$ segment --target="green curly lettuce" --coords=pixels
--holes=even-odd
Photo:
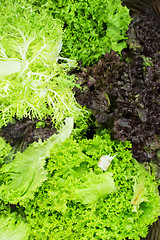
[[[38,188],[47,178],[47,171],[45,168],[46,159],[50,157],[50,151],[56,143],[60,143],[70,136],[71,132],[73,128],[73,118],[66,118],[66,125],[64,125],[59,134],[55,134],[51,136],[48,140],[44,141],[35,142],[28,147],[23,153],[19,152],[16,155],[13,161],[7,164],[4,164],[0,170],[0,197],[4,202],[8,202],[14,204],[20,203],[24,201],[29,198],[34,198],[34,194]]]
[[[53,122],[58,128],[65,118],[74,116],[76,118],[82,113],[81,108],[76,101],[72,89],[75,85],[75,77],[67,74],[69,70],[76,66],[75,61],[69,59],[63,58],[59,56],[62,46],[62,37],[63,33],[62,29],[62,25],[60,21],[53,18],[50,13],[46,10],[39,11],[26,1],[20,1],[6,0],[0,4],[0,81],[0,127],[5,125],[15,117],[19,119],[26,117],[42,119],[51,116]]]
[[[50,12],[52,12],[54,18],[60,19],[64,24],[63,46],[62,49],[63,56],[67,57],[81,61],[83,65],[88,65],[92,64],[97,61],[103,55],[111,50],[121,53],[122,49],[126,47],[126,32],[131,19],[129,15],[129,10],[121,5],[121,0],[63,0],[59,1],[53,0],[45,0],[43,1],[35,0],[30,2],[37,4],[41,9],[43,4],[44,7],[49,9]]]
[[[160,199],[157,190],[157,184],[154,177],[147,172],[143,166],[133,159],[130,150],[131,144],[127,142],[112,141],[109,133],[103,130],[100,134],[96,134],[92,140],[85,139],[77,141],[72,138],[67,139],[62,143],[55,145],[51,152],[46,169],[48,173],[48,178],[39,189],[34,199],[26,201],[24,204],[27,223],[31,226],[31,233],[28,239],[61,239],[59,240],[76,239],[86,240],[95,239],[102,239],[107,240],[116,239],[120,240],[129,239],[139,240],[140,236],[145,237],[148,231],[148,226],[156,220],[160,212]],[[108,157],[113,156],[108,169],[104,172],[98,165],[102,156]]]

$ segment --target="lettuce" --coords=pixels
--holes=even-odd
[[[9,143],[6,143],[4,139],[1,137],[0,138],[0,167],[3,163],[5,158],[10,152],[12,148]]]
[[[116,239],[123,240],[127,238],[137,240],[147,235],[148,226],[156,220],[160,212],[160,199],[158,195],[156,183],[153,176],[148,173],[143,166],[133,159],[130,151],[128,150],[132,145],[128,142],[124,142],[112,141],[109,133],[103,131],[94,135],[94,138],[89,140],[85,139],[76,141],[71,137],[65,140],[63,143],[57,144],[52,149],[46,167],[48,174],[48,178],[39,189],[33,200],[29,200],[22,204],[25,209],[26,221],[31,227],[31,233],[28,239],[88,239]],[[103,171],[98,165],[99,160],[102,155],[115,155],[107,171]],[[135,206],[133,202],[138,195],[140,183],[143,187],[142,191]]]
[[[144,167],[134,160],[130,151],[131,146],[129,142],[112,141],[108,132],[104,130],[96,133],[93,139],[81,139],[76,136],[76,128],[71,136],[73,125],[73,115],[75,119],[80,115],[81,120],[76,124],[79,126],[83,117],[82,110],[76,102],[72,90],[75,85],[74,76],[68,75],[69,71],[75,66],[75,62],[66,57],[72,57],[83,61],[83,64],[89,64],[98,59],[105,51],[109,51],[111,47],[120,53],[125,44],[125,32],[130,20],[127,9],[123,8],[118,0],[110,1],[48,1],[44,8],[37,8],[36,1],[12,0],[6,0],[0,4],[0,88],[0,128],[14,118],[20,119],[24,117],[35,118],[41,120],[51,115],[52,122],[60,129],[59,133],[55,134],[45,141],[33,142],[23,153],[19,152],[5,162],[7,154],[12,155],[11,146],[0,139],[1,164],[0,173],[0,222],[0,235],[2,239],[58,239],[62,240],[75,239],[94,239],[105,240],[116,239],[123,240],[127,238],[137,240],[147,235],[148,226],[156,220],[160,212],[160,200],[154,176],[149,174]],[[105,155],[110,160],[105,168],[98,165],[100,160],[106,161]],[[64,39],[63,53],[65,58],[60,57],[63,35]],[[64,25],[64,36],[62,29],[62,21]],[[57,17],[63,21],[53,19]],[[109,104],[110,105],[109,97],[106,95]],[[66,118],[66,125],[62,125]]]
[[[60,143],[70,136],[71,132],[73,128],[73,119],[69,117],[66,121],[66,125],[62,128],[60,133],[53,135],[46,141],[42,142],[42,141],[32,143],[23,153],[18,152],[15,157],[13,161],[7,164],[4,164],[0,170],[0,180],[1,184],[0,189],[0,197],[3,201],[15,204],[19,203],[23,201],[28,198],[34,198],[34,194],[38,187],[42,185],[42,184],[47,178],[47,172],[44,168],[45,164],[45,160],[50,156],[50,151],[56,143]]]
[[[28,239],[29,233],[29,226],[22,221],[17,221],[17,218],[15,214],[14,213],[7,216],[1,216],[0,219],[1,224],[0,225],[0,236],[1,240],[24,240]]]
[[[15,117],[18,119],[25,117],[42,119],[51,116],[52,121],[58,128],[66,117],[75,117],[75,120],[82,113],[80,108],[75,99],[72,89],[75,85],[75,77],[67,74],[69,70],[76,66],[75,60],[65,59],[59,56],[62,46],[62,37],[63,33],[62,29],[62,25],[60,21],[53,18],[50,13],[46,10],[39,11],[27,2],[25,1],[21,1],[5,0],[0,6],[0,83],[0,127],[4,126]]]
[[[96,133],[93,139],[83,139],[75,140],[74,135],[70,135],[73,128],[73,118],[66,118],[66,124],[61,130],[59,134],[55,134],[45,141],[31,144],[23,153],[17,153],[13,161],[2,165],[0,179],[0,198],[5,204],[5,208],[9,206],[12,210],[1,216],[3,224],[0,230],[4,236],[9,238],[13,235],[16,239],[45,239],[94,239],[116,239],[123,240],[126,238],[137,240],[147,235],[148,226],[156,220],[160,212],[160,199],[158,193],[157,184],[154,176],[149,174],[145,168],[134,159],[130,151],[131,145],[129,142],[112,141],[109,133],[104,130]],[[104,156],[110,156],[112,160],[107,170],[103,170],[99,165],[99,161]],[[12,214],[14,208],[15,215]]]
[[[75,196],[75,200],[78,201],[82,202],[84,204],[93,204],[97,202],[101,199],[105,199],[107,195],[115,191],[116,191],[114,180],[111,173],[106,173],[98,175],[95,175],[94,173],[91,173],[87,174],[87,179],[85,182],[85,184],[82,184],[82,186],[74,191]]]
[[[45,0],[43,1],[35,0],[30,2],[35,4],[41,8],[43,7],[49,9],[50,12],[52,12],[54,18],[59,19],[62,21],[64,27],[63,44],[62,50],[63,56],[67,57],[81,61],[83,65],[88,65],[92,64],[97,61],[103,55],[107,52],[114,50],[119,53],[121,53],[122,49],[126,47],[126,32],[131,19],[129,15],[129,10],[125,7],[123,7],[120,0],[60,0],[62,1],[50,0],[52,1]]]
[[[29,235],[30,231],[29,233],[30,228],[28,224],[26,222],[23,216],[15,211],[17,209],[20,213],[20,209],[18,210],[18,207],[14,206],[14,207],[8,204],[9,205],[5,205],[0,199],[0,239],[3,240],[24,240],[28,239]]]

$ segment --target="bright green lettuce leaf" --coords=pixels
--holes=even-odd
[[[76,64],[73,60],[60,57],[59,54],[62,47],[62,37],[63,33],[62,29],[62,25],[60,21],[53,18],[47,10],[38,10],[27,2],[18,0],[6,0],[0,4],[0,81],[0,127],[6,124],[14,118],[20,119],[26,117],[42,119],[51,116],[53,122],[58,128],[65,118],[74,116],[76,118],[83,113],[76,101],[72,89],[75,85],[75,77],[67,74]]]
[[[133,191],[134,191],[131,201],[132,206],[133,204],[133,211],[137,212],[137,209],[140,208],[142,202],[142,206],[146,204],[148,205],[148,197],[149,193],[151,196],[153,191],[158,197],[159,193],[158,188],[157,189],[156,184],[158,187],[158,183],[156,180],[155,184],[152,184],[151,186],[150,182],[151,178],[155,178],[155,174],[153,174],[153,176],[149,178],[148,177],[148,172],[143,165],[139,164],[134,158],[132,161],[134,164],[136,169],[139,169],[138,173],[135,179],[135,180],[133,187]],[[154,209],[150,208],[146,209],[147,212],[152,212],[153,210]],[[160,205],[159,207],[159,215],[160,213]],[[148,185],[150,185],[149,189],[148,186]],[[153,202],[152,204],[154,204]],[[151,214],[152,216],[152,213]]]
[[[26,198],[33,198],[34,194],[38,187],[42,185],[42,184],[47,178],[47,172],[44,168],[46,161],[45,161],[50,155],[50,151],[56,143],[60,143],[70,136],[71,132],[73,128],[73,118],[66,118],[66,125],[62,128],[60,133],[52,136],[47,140],[43,142],[41,141],[32,143],[23,153],[18,152],[15,157],[13,161],[7,164],[4,164],[0,170],[1,175],[0,178],[1,185],[0,188],[0,197],[3,201],[8,202],[15,204],[19,202],[25,201]]]
[[[132,204],[135,206],[134,211],[137,211],[137,207],[139,207],[139,204],[145,200],[146,199],[142,199],[144,198],[142,197],[144,193],[145,183],[145,175],[141,175],[137,180],[134,185],[133,187],[134,191],[134,193],[133,197],[131,201],[131,205]]]
[[[46,167],[48,174],[48,178],[39,189],[34,199],[24,203],[26,218],[27,223],[31,226],[31,230],[30,239],[56,239],[65,240],[84,239],[88,240],[93,239],[102,239],[106,240],[114,239],[123,240],[127,238],[137,240],[147,235],[149,225],[156,221],[159,214],[160,204],[160,199],[157,190],[157,185],[153,176],[146,171],[143,166],[133,159],[130,150],[131,144],[127,142],[112,141],[109,134],[104,130],[98,134],[95,134],[94,138],[89,140],[87,139],[76,141],[71,137],[63,142],[54,146],[52,150]],[[136,186],[142,180],[140,176],[144,176],[143,183],[144,191],[140,198],[139,204],[134,212],[133,199],[137,193]],[[102,171],[98,164],[100,158],[104,155],[111,155],[116,157],[114,157],[107,171]]]
[[[107,195],[115,191],[116,189],[115,185],[114,180],[111,173],[105,172],[107,173],[99,174],[101,175],[96,175],[93,173],[87,174],[87,180],[83,183],[82,184],[81,189],[79,185],[75,192],[74,191],[75,196],[75,200],[78,201],[79,201],[85,204],[91,204],[95,203],[100,199],[105,199]]]

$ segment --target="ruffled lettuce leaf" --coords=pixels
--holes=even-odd
[[[116,191],[115,183],[111,173],[110,173],[107,172],[102,174],[96,175],[93,173],[91,173],[87,174],[87,179],[83,184],[83,181],[79,187],[74,191],[75,196],[75,200],[80,202],[84,204],[94,204],[100,200],[104,199],[108,196],[107,195]]]
[[[55,145],[51,151],[50,157],[46,167],[48,174],[48,178],[39,189],[36,194],[34,199],[24,203],[26,217],[27,221],[31,227],[31,233],[30,237],[34,239],[56,239],[65,240],[84,239],[86,235],[88,239],[116,239],[123,240],[127,238],[137,240],[147,235],[149,225],[156,221],[159,214],[159,197],[157,191],[157,185],[153,176],[146,171],[141,164],[133,160],[130,150],[131,144],[127,142],[112,141],[109,135],[105,130],[95,135],[93,139],[84,139],[77,142],[71,137],[67,139],[63,142]],[[140,198],[139,206],[135,207],[137,211],[134,211],[134,206],[131,202],[133,198],[137,194],[135,186],[139,184],[144,174],[144,190]],[[104,172],[98,165],[100,158],[104,155],[115,155],[108,169]]]
[[[55,134],[46,141],[42,142],[42,141],[32,143],[23,153],[18,152],[15,157],[13,161],[7,164],[4,164],[0,170],[1,175],[0,178],[1,185],[0,188],[0,198],[4,200],[5,202],[9,202],[15,204],[23,201],[28,198],[33,198],[34,194],[38,187],[42,185],[42,184],[47,178],[47,172],[44,167],[47,159],[50,155],[50,151],[56,143],[60,143],[70,136],[71,132],[73,128],[73,118],[67,118],[66,123],[59,134]]]

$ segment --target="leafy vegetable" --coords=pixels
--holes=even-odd
[[[111,53],[106,53],[104,57],[98,63],[86,68],[82,68],[77,75],[78,79],[77,82],[83,87],[76,90],[76,99],[82,106],[86,106],[91,110],[97,121],[100,124],[107,128],[111,128],[113,137],[123,141],[127,140],[132,142],[132,146],[133,156],[139,161],[152,161],[157,164],[159,164],[160,135],[160,98],[159,94],[160,88],[160,47],[159,16],[155,15],[151,11],[135,16],[130,25],[128,33],[128,48],[123,50],[121,59],[113,50]],[[152,62],[152,66],[146,66],[146,58]]]
[[[71,132],[73,128],[73,119],[71,118],[66,119],[66,124],[58,135],[54,135],[50,137],[47,141],[41,142],[35,142],[31,145],[22,153],[18,152],[14,160],[8,164],[4,164],[0,170],[1,175],[0,178],[1,185],[0,188],[0,198],[7,202],[14,204],[23,201],[27,198],[34,198],[34,193],[37,189],[47,178],[47,172],[44,168],[46,158],[50,157],[50,151],[57,142],[59,143],[63,141],[70,136]]]
[[[22,216],[15,211],[16,210],[18,210],[18,207],[12,206],[11,208],[11,205],[5,205],[0,199],[0,239],[5,240],[16,240],[14,239],[20,240],[24,240],[28,239],[29,233],[29,227],[24,218],[24,216]],[[20,208],[19,209],[20,211]]]
[[[12,148],[10,145],[11,144],[6,143],[4,139],[1,137],[0,138],[0,167],[2,163],[3,165],[4,159],[10,152]]]
[[[62,52],[63,56],[67,57],[81,61],[83,65],[88,65],[96,61],[104,54],[112,49],[121,54],[121,50],[126,46],[125,38],[126,40],[126,31],[128,30],[128,26],[130,22],[129,10],[121,5],[121,0],[66,0],[58,1],[54,0],[50,1],[46,1],[33,0],[32,3],[36,4],[42,8],[42,4],[46,8],[52,13],[54,18],[61,20],[64,25],[64,31]]]
[[[34,142],[22,153],[18,152],[9,161],[5,161],[7,153],[12,154],[11,147],[0,138],[1,163],[0,173],[0,235],[2,239],[56,239],[60,240],[77,239],[87,240],[94,239],[116,239],[123,240],[127,238],[137,240],[147,235],[148,226],[156,220],[160,212],[160,200],[154,176],[149,174],[142,165],[132,158],[130,150],[131,146],[129,142],[112,141],[108,132],[104,130],[96,133],[91,140],[76,136],[86,125],[82,110],[76,102],[72,88],[77,86],[73,75],[68,75],[69,71],[75,66],[75,62],[65,57],[74,57],[86,64],[92,63],[111,48],[120,53],[125,45],[124,39],[129,21],[128,10],[120,5],[120,1],[116,0],[110,1],[75,1],[41,1],[7,0],[1,3],[0,15],[1,19],[0,26],[0,128],[15,118],[20,119],[29,118],[42,123],[49,117],[60,130],[59,134],[55,134],[45,141]],[[137,71],[132,72],[115,52],[108,54],[93,67],[81,70],[79,81],[84,92],[80,99],[89,106],[101,124],[113,123],[112,132],[117,134],[116,130],[122,127],[121,135],[124,128],[131,129],[132,122],[127,119],[132,111],[127,112],[129,104],[140,122],[148,126],[147,114],[150,104],[143,107],[139,101],[141,97],[140,93],[136,94],[137,86],[141,86],[145,102],[154,102],[152,110],[158,110],[159,101],[158,94],[159,88],[158,73],[159,63],[155,65],[153,72],[144,63],[145,56],[135,56],[134,49],[128,54],[123,50],[123,57],[128,57],[126,62],[131,59],[137,61],[129,61],[129,66],[143,66],[139,69],[140,81],[136,82]],[[62,23],[65,30],[63,51],[65,58],[59,56],[62,46]],[[82,126],[71,135],[73,127],[73,115],[76,120],[75,126]],[[154,64],[157,59],[155,54],[150,60]],[[132,114],[130,119],[135,125],[135,118]],[[98,163],[108,160],[103,167]],[[39,3],[43,3],[45,7],[37,8]],[[52,18],[60,18],[61,22]],[[82,93],[77,91],[76,97]],[[66,125],[62,126],[65,118]],[[121,92],[117,92],[120,85]],[[21,132],[20,137],[25,136]]]
[[[36,119],[32,120],[28,118],[24,118],[20,120],[16,120],[12,122],[10,122],[5,126],[3,126],[0,132],[1,136],[8,142],[17,150],[23,152],[29,144],[40,139],[43,141],[47,139],[51,136],[57,131],[55,127],[52,125],[51,118],[49,117],[43,121]],[[38,124],[42,125],[40,126],[42,127],[37,128]]]
[[[50,13],[46,10],[38,10],[25,1],[19,1],[7,0],[1,3],[0,14],[1,21],[0,24],[0,86],[1,90],[0,97],[0,127],[11,121],[15,116],[18,120],[24,117],[43,119],[50,115],[53,123],[58,127],[62,124],[65,118],[74,116],[76,118],[82,113],[81,109],[75,100],[72,89],[75,84],[74,76],[67,75],[67,72],[75,65],[75,61],[68,59],[63,59],[59,55],[62,45],[62,37],[63,33],[60,21],[53,19]],[[60,59],[61,63],[58,62]]]
[[[28,239],[29,233],[29,226],[23,222],[21,221],[17,221],[17,218],[15,214],[13,213],[7,216],[1,216],[0,219],[0,232],[1,240],[24,240]]]
[[[101,199],[105,199],[107,195],[115,191],[116,189],[114,182],[114,180],[111,173],[105,173],[101,175],[96,175],[92,173],[88,173],[90,174],[87,174],[87,179],[84,184],[83,183],[80,189],[76,189],[74,193],[75,194],[75,198],[77,201],[81,201],[84,204],[93,204],[97,202],[97,201]],[[82,186],[84,185],[84,187]]]
[[[159,214],[159,197],[156,191],[157,185],[154,181],[154,177],[149,174],[137,161],[132,158],[131,152],[127,149],[131,147],[129,142],[124,143],[116,141],[111,141],[110,136],[105,130],[94,136],[91,140],[84,139],[77,142],[70,137],[62,143],[56,145],[52,148],[50,157],[46,166],[48,174],[48,178],[39,189],[35,196],[35,198],[24,203],[26,218],[27,223],[31,226],[31,232],[29,239],[69,239],[116,239],[123,240],[127,237],[130,239],[139,240],[140,236],[145,237],[148,229],[147,227],[156,220]],[[99,168],[98,163],[101,155],[117,154],[112,161],[106,173]],[[131,202],[137,193],[135,187],[140,180],[143,175],[143,191],[139,198],[139,204],[135,207]]]

